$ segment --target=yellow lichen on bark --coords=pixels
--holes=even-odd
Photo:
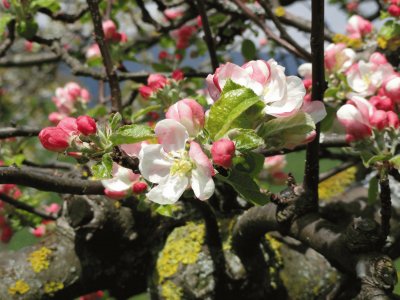
[[[24,281],[23,280],[19,280],[15,282],[15,284],[9,287],[8,292],[11,295],[22,295],[26,293],[30,290],[30,286]]]
[[[45,282],[44,288],[44,292],[47,294],[53,294],[58,291],[63,289],[64,288],[64,284],[61,282],[51,281],[46,283]]]
[[[32,268],[35,273],[38,273],[49,268],[50,261],[49,259],[52,252],[51,250],[45,247],[41,247],[40,249],[33,252],[29,255],[28,260],[30,263]]]

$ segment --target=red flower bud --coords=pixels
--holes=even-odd
[[[89,135],[94,134],[97,132],[97,128],[96,123],[94,119],[88,116],[81,116],[77,118],[77,127],[80,132],[85,135]]]
[[[51,151],[60,152],[62,152],[66,150],[69,146],[69,142],[70,136],[67,132],[60,128],[56,127],[49,127],[42,129],[39,135],[40,142],[42,143],[43,147]]]
[[[212,147],[211,148],[211,152],[212,158],[215,164],[221,166],[225,168],[229,168],[232,164],[232,159],[234,155],[235,151],[235,146],[233,142],[231,140],[223,138],[213,143]]]
[[[141,194],[145,192],[147,189],[147,184],[144,182],[137,182],[135,183],[134,183],[132,188],[133,192],[133,193],[137,194]]]
[[[388,125],[396,129],[400,126],[400,123],[398,115],[394,112],[392,111],[388,111],[387,113]]]
[[[388,126],[388,120],[386,112],[382,110],[376,110],[374,114],[370,116],[370,121],[371,125],[379,130],[382,130]]]
[[[13,232],[11,228],[12,227],[6,226],[4,226],[0,238],[1,242],[6,243],[8,243],[10,240],[13,234]]]
[[[152,95],[153,91],[150,87],[144,85],[139,88],[139,92],[141,96],[145,99],[147,99]]]

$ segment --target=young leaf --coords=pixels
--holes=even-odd
[[[307,114],[303,112],[299,112],[294,115],[287,117],[282,117],[273,119],[269,121],[262,126],[258,132],[260,136],[264,137],[265,143],[267,147],[272,149],[291,148],[302,143],[304,143],[308,135],[315,129],[315,125],[311,117]]]
[[[256,205],[264,205],[269,202],[269,197],[265,194],[260,192],[260,188],[258,185],[249,174],[239,171],[235,169],[232,169],[228,177],[225,177],[221,175],[217,174],[216,177],[220,180],[231,185],[238,194],[246,200]]]
[[[256,153],[252,152],[248,152],[241,156],[239,156],[234,158],[234,162],[235,168],[239,171],[246,173],[253,177],[257,176],[263,168],[265,158],[263,155]]]
[[[234,141],[236,149],[237,150],[241,152],[245,151],[249,151],[260,147],[264,145],[264,141],[261,137],[257,135],[253,129],[249,129],[237,128],[228,132],[228,135],[231,140]]]
[[[109,125],[112,131],[115,131],[121,123],[122,117],[120,113],[118,112],[116,113],[112,116],[112,117],[109,122]]]
[[[252,41],[248,39],[245,39],[242,44],[241,48],[241,52],[245,59],[247,60],[251,60],[255,58],[256,56],[257,51],[256,47]]]
[[[131,119],[132,122],[135,122],[141,117],[152,111],[159,110],[161,107],[161,105],[152,105],[147,107],[146,107],[132,114]]]
[[[110,139],[114,145],[118,145],[125,144],[135,143],[150,139],[155,136],[153,130],[149,126],[143,125],[138,125],[134,124],[132,125],[126,125],[121,127],[114,132]]]
[[[260,102],[260,98],[251,90],[237,84],[230,80],[228,80],[218,101],[211,107],[209,115],[207,119],[205,128],[209,132],[211,137],[215,140],[220,138],[230,129],[236,127],[243,127],[235,121],[247,110],[256,104]],[[262,105],[258,110],[262,111]]]
[[[2,13],[2,15],[0,19],[0,37],[2,37],[3,36],[8,23],[15,17],[11,14],[7,13]]]
[[[34,0],[31,2],[31,6],[33,9],[46,8],[53,12],[55,12],[59,10],[60,9],[60,5],[58,0]]]
[[[103,155],[102,160],[102,161],[97,163],[93,165],[91,169],[94,177],[99,179],[108,178],[112,177],[112,169],[113,161],[110,154],[108,153],[107,153]]]

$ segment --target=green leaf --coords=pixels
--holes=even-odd
[[[4,33],[8,23],[13,19],[14,19],[14,16],[12,14],[6,13],[2,13],[0,20],[0,37],[2,37]]]
[[[163,216],[168,217],[173,217],[173,214],[174,210],[173,205],[160,205],[156,210],[156,212]]]
[[[263,168],[265,158],[263,155],[256,153],[252,152],[248,152],[244,154],[245,155],[235,157],[233,160],[234,165],[237,170],[248,174],[252,177],[254,177],[258,175]]]
[[[381,29],[379,33],[379,36],[383,37],[386,40],[390,40],[390,39],[399,35],[400,35],[400,24],[393,20],[388,20],[390,21],[385,22]]]
[[[330,130],[336,118],[336,110],[333,108],[327,105],[325,105],[327,115],[321,122],[321,130],[322,132],[326,132]]]
[[[94,177],[98,179],[109,178],[113,177],[112,176],[112,169],[113,161],[110,153],[103,154],[102,161],[97,163],[93,165],[91,169]]]
[[[324,98],[336,98],[337,93],[339,90],[339,88],[337,87],[331,87],[327,89],[326,90],[324,93]]]
[[[264,145],[264,141],[261,137],[257,135],[253,129],[252,129],[235,128],[228,132],[228,136],[235,144],[236,151],[237,150],[241,152],[245,151],[249,151],[260,147]]]
[[[308,134],[315,130],[315,125],[310,115],[303,112],[299,112],[294,115],[287,117],[282,117],[273,119],[264,124],[259,130],[258,134],[264,138],[266,145],[268,149],[272,149],[291,148],[304,142]]]
[[[132,122],[135,122],[141,117],[152,111],[159,110],[161,107],[161,105],[152,105],[147,107],[146,107],[132,114],[131,119]]]
[[[60,5],[58,0],[34,0],[31,2],[31,6],[33,9],[46,8],[54,12],[58,11],[60,9]]]
[[[265,194],[260,192],[260,188],[250,175],[244,172],[241,172],[235,169],[232,169],[228,177],[225,177],[219,174],[216,175],[217,178],[222,181],[231,185],[238,194],[246,200],[256,205],[264,205],[269,202],[269,197]]]
[[[394,164],[394,167],[399,170],[400,168],[400,155],[397,155],[392,158],[390,160],[391,163]]]
[[[20,36],[21,36],[29,40],[33,38],[36,34],[38,30],[38,24],[33,20],[22,20],[17,23],[17,30]]]
[[[119,128],[110,138],[113,144],[116,145],[135,143],[150,139],[154,137],[155,136],[153,131],[149,126],[143,125],[138,125],[135,124],[131,125],[126,125]]]
[[[368,203],[371,204],[375,203],[377,199],[378,195],[378,180],[376,176],[373,176],[369,182],[368,195]]]
[[[209,115],[207,119],[205,128],[210,134],[211,138],[217,140],[223,136],[229,129],[234,128],[245,127],[233,122],[247,110],[257,103],[261,102],[259,97],[251,90],[237,84],[230,80],[228,80],[218,101],[211,107]],[[257,110],[258,112],[262,106],[259,106]]]
[[[121,123],[122,117],[120,113],[118,112],[114,114],[113,114],[110,120],[109,121],[109,125],[112,131],[114,131],[118,128]]]
[[[374,165],[375,163],[389,160],[392,156],[391,154],[387,153],[383,153],[376,155],[374,155],[367,151],[363,151],[362,153],[361,151],[361,157],[363,161],[363,163],[366,167],[370,167]]]
[[[25,155],[23,154],[18,154],[11,157],[5,159],[5,164],[8,165],[14,165],[21,166],[23,162],[25,159]]]
[[[93,118],[98,118],[103,117],[107,114],[107,110],[106,106],[102,105],[97,105],[86,112],[87,115]]]
[[[256,56],[257,51],[256,47],[252,41],[248,39],[245,39],[242,44],[241,48],[241,52],[245,59],[247,60],[251,60],[255,58]]]

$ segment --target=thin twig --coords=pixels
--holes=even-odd
[[[308,61],[311,61],[311,54],[307,52],[307,55],[305,55],[304,51],[300,52],[290,43],[276,35],[264,22],[247,7],[245,3],[244,3],[240,0],[232,0],[242,11],[242,12],[262,30],[267,37],[274,41],[278,44],[294,54]]]
[[[322,182],[345,170],[356,165],[359,162],[355,161],[348,161],[324,173],[320,174],[319,178],[319,182]]]
[[[46,8],[40,8],[38,11],[50,17],[51,19],[59,21],[66,23],[73,23],[80,19],[82,17],[88,12],[88,8],[86,7],[78,12],[78,13],[73,15],[62,13],[53,13],[50,9]]]
[[[13,206],[17,208],[28,212],[36,215],[44,219],[51,220],[56,220],[57,218],[52,215],[47,214],[23,202],[21,202],[3,193],[0,193],[0,200]]]
[[[274,13],[270,5],[267,1],[263,0],[259,1],[259,2],[265,11],[267,15],[273,22],[278,30],[279,30],[281,38],[285,39],[287,41],[293,45],[297,50],[305,56],[308,56],[309,54],[304,48],[304,47],[300,45],[290,36],[286,30],[286,29],[281,23],[279,19]]]
[[[117,112],[121,111],[121,92],[120,90],[118,76],[113,64],[109,48],[105,39],[104,33],[102,27],[102,19],[99,10],[99,0],[87,0],[89,8],[93,23],[96,43],[99,45],[100,51],[103,58],[103,62],[107,76],[110,87],[111,95],[111,101],[112,111]]]
[[[312,0],[312,25],[311,40],[312,62],[312,101],[322,101],[326,85],[325,81],[324,58],[324,1],[316,0]],[[316,126],[316,136],[314,140],[307,145],[304,181],[303,185],[306,191],[309,195],[310,203],[311,201],[316,208],[318,201],[319,165],[320,131],[320,126],[319,122]]]
[[[212,36],[211,29],[209,24],[207,15],[204,2],[203,0],[196,0],[198,9],[202,22],[202,24],[205,36],[204,38],[207,45],[211,61],[211,63],[214,73],[217,68],[218,68],[219,64],[216,51],[215,42]]]

